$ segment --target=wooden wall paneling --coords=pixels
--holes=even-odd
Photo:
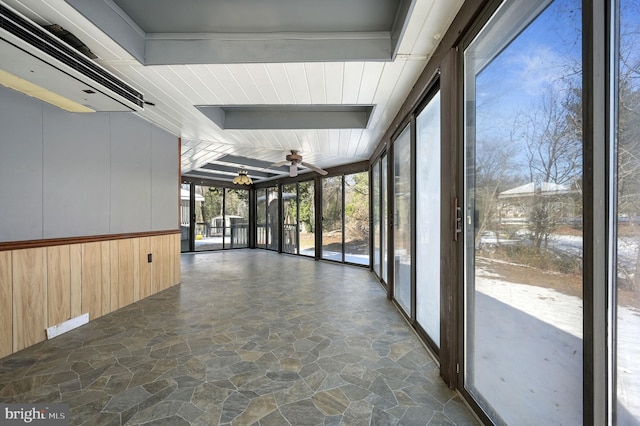
[[[46,248],[47,285],[46,298],[48,306],[48,310],[47,326],[53,326],[69,319],[71,314],[71,273],[70,246],[66,245],[56,246]]]
[[[120,261],[119,252],[119,243],[116,239],[110,242],[110,274],[111,278],[110,295],[110,313],[120,308],[118,303],[119,297],[119,259]]]
[[[174,275],[173,284],[179,284],[181,281],[181,234],[174,234],[173,236],[174,246],[172,255],[174,259]]]
[[[134,302],[134,262],[133,239],[123,239],[118,241],[119,261],[118,274],[119,272],[118,284],[119,288],[118,295],[118,307],[121,308]]]
[[[133,272],[133,302],[140,300],[140,264],[141,258],[139,254],[140,252],[140,239],[132,239],[132,250]]]
[[[173,235],[167,235],[163,237],[165,254],[165,260],[166,266],[165,270],[166,274],[165,288],[168,288],[174,285],[175,265],[173,249],[174,248],[173,239]]]
[[[77,317],[83,313],[82,308],[82,244],[74,244],[70,246],[71,283],[71,318]]]
[[[8,355],[13,352],[13,337],[12,314],[13,310],[12,303],[13,298],[12,283],[12,265],[11,263],[12,255],[11,251],[0,252],[0,358]]]
[[[154,294],[160,291],[160,273],[161,273],[159,265],[161,264],[161,251],[160,236],[155,236],[150,238],[151,248],[150,252],[152,253],[153,260],[151,264],[151,294]]]
[[[46,299],[47,289],[47,279],[46,248],[15,250],[12,255],[13,301],[13,348],[14,352],[22,349],[44,340],[46,336],[45,329],[47,325],[47,303]]]
[[[148,237],[139,238],[139,266],[140,288],[140,299],[145,298],[151,295],[151,273],[152,263],[148,263],[148,254],[151,253],[151,239]]]
[[[111,312],[111,272],[110,249],[110,241],[105,241],[100,243],[101,267],[101,294],[100,298],[101,304],[101,315],[105,315]]]
[[[157,276],[157,282],[156,293],[161,291],[165,289],[165,265],[164,242],[162,236],[157,236],[159,237],[155,237],[157,257],[155,261],[154,270]]]
[[[101,243],[87,243],[82,245],[82,304],[82,313],[89,313],[89,319],[92,320],[102,315],[102,264]]]

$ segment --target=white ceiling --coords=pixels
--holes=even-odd
[[[98,62],[144,93],[145,100],[154,103],[136,114],[182,138],[182,173],[198,171],[233,178],[234,171],[212,171],[221,156],[245,157],[273,163],[283,160],[289,149],[300,150],[305,161],[326,168],[368,159],[396,114],[464,0],[417,0],[409,6],[408,20],[402,26],[401,37],[396,47],[390,46],[390,56],[387,60],[289,61],[296,56],[288,56],[284,62],[257,62],[258,55],[240,64],[236,56],[228,63],[205,63],[197,58],[188,64],[144,65],[138,58],[148,46],[140,45],[138,38],[157,41],[161,27],[152,27],[154,34],[147,34],[143,28],[155,24],[151,18],[166,19],[171,15],[165,8],[179,3],[193,16],[214,10],[216,4],[228,9],[246,3],[237,0],[191,1],[123,0],[94,0],[85,4],[84,14],[91,17],[104,31],[64,0],[4,0],[8,4],[41,24],[57,23],[76,35],[99,57]],[[204,105],[223,106],[243,105],[374,105],[366,129],[281,129],[223,130],[196,107]],[[399,28],[383,29],[384,16],[373,13],[371,22],[358,24],[369,32],[360,35],[338,33],[339,44],[348,44],[342,38],[361,39],[382,33],[392,38]],[[331,30],[345,28],[345,22],[337,19],[321,28],[317,22],[303,22],[314,31],[314,36],[322,43],[331,37]],[[327,2],[333,11],[317,12],[318,16],[342,16],[339,3],[349,3],[365,11],[367,0],[342,0]],[[290,0],[260,0],[260,13],[235,24],[239,27],[259,22],[270,1],[279,6],[295,4]],[[131,8],[143,6],[137,13],[147,11],[147,21],[139,25],[116,4]],[[172,35],[173,41],[184,39],[188,17],[182,16],[175,22],[181,33]],[[270,44],[273,38],[288,38],[291,34],[271,33],[263,25],[260,36]],[[106,6],[118,13],[107,20],[102,8]],[[332,48],[328,43],[317,50],[325,57]],[[389,7],[387,0],[370,0],[380,8]],[[210,40],[221,35],[197,33],[201,39]],[[274,25],[288,30],[286,22],[274,18]],[[207,24],[200,19],[194,30],[202,31]],[[245,42],[249,33],[244,33],[235,37]],[[295,28],[297,40],[304,39],[300,34],[301,28]],[[118,43],[105,33],[118,34]],[[298,49],[308,58],[311,49]],[[256,167],[246,167],[250,174]],[[231,164],[238,167],[249,164]],[[277,173],[286,174],[281,168]]]

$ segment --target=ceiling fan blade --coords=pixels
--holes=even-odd
[[[291,162],[287,160],[283,160],[285,161],[281,161],[273,164],[269,167],[280,167],[286,165],[290,163]]]
[[[302,161],[301,164],[306,167],[322,175],[324,175],[328,174],[328,172],[312,164]]]

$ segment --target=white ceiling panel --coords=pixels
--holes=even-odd
[[[289,82],[289,84],[293,92],[295,104],[311,104],[311,96],[308,82],[306,77],[306,73],[304,63],[289,63],[285,64],[285,68]]]
[[[351,105],[353,104],[357,104],[358,100],[358,96],[363,75],[364,66],[364,62],[349,62],[344,64],[344,78],[342,98],[342,103]]]
[[[267,72],[276,92],[278,99],[278,104],[295,104],[296,102],[291,83],[287,72],[286,65],[281,63],[277,63],[273,64],[264,64]]]
[[[346,34],[335,35],[336,28],[347,25],[347,19],[370,19],[351,26],[363,31],[348,35],[364,41],[394,30],[383,26],[394,20],[380,11],[408,2],[412,5],[398,49],[398,57],[385,60],[352,60],[324,62],[320,60],[260,63],[200,63],[147,66],[135,59],[121,39],[117,42],[112,30],[118,25],[104,25],[112,17],[102,16],[100,29],[79,10],[90,4],[112,0],[2,0],[39,23],[57,23],[71,31],[99,56],[99,63],[142,92],[146,100],[155,104],[136,114],[182,138],[182,172],[194,170],[226,154],[277,162],[291,149],[301,150],[305,160],[325,168],[367,159],[380,141],[437,45],[438,37],[444,34],[464,0],[376,0],[381,6],[371,12],[368,0],[331,0],[349,13],[336,14],[334,9],[329,15],[335,22],[328,22],[320,17],[329,3],[294,0],[260,0],[260,10],[273,12],[279,7],[298,7],[302,4],[318,9],[317,19],[307,15],[295,25],[308,21],[314,24],[315,33],[304,33],[300,27],[294,37],[312,39],[319,36],[336,40]],[[197,109],[195,105],[229,106],[238,105],[374,105],[367,129],[231,130],[223,130]],[[208,25],[201,15],[223,5],[227,14],[230,8],[242,8],[242,2],[227,0],[199,0],[190,8],[180,8],[180,25],[186,29],[191,24]],[[261,28],[244,28],[240,38],[251,40],[251,30],[261,31],[260,38],[282,38],[284,33],[271,33],[266,28],[271,24],[261,17],[235,14],[224,25],[247,25],[252,22],[260,22]],[[166,0],[145,9],[145,25],[161,28],[172,14],[167,12],[176,5]],[[132,18],[123,23],[130,26],[132,37],[148,37],[141,26]],[[273,25],[288,25],[283,15],[274,17]],[[221,39],[219,34],[198,33],[198,37]],[[287,9],[288,16],[299,12]],[[148,0],[140,0],[139,8]]]
[[[308,84],[311,100],[310,104],[326,104],[326,85],[324,67],[324,63],[305,63],[304,65],[306,77]]]
[[[252,79],[256,85],[265,104],[269,105],[276,104],[282,104],[281,98],[278,92],[278,88],[274,85],[274,82],[265,64],[248,64],[246,66],[250,74]]]
[[[324,63],[324,70],[326,90],[326,103],[332,105],[342,104],[342,95],[344,76],[344,63]]]
[[[359,89],[357,103],[360,104],[369,104],[373,103],[373,99],[380,83],[381,75],[385,65],[385,62],[367,62],[364,66],[361,83]]]

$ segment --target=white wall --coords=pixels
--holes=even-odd
[[[0,86],[0,242],[169,230],[178,229],[178,211],[179,161],[178,138],[130,113],[70,113],[6,88]]]

